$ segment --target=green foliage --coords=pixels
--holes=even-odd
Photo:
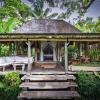
[[[23,4],[21,0],[2,0],[3,4],[0,8],[0,33],[7,33],[11,32],[19,25],[24,21],[25,21],[26,17],[28,17],[29,13],[29,10],[28,5],[27,7],[24,3]]]
[[[24,20],[21,18],[26,18],[27,17],[29,12],[27,11],[29,10],[28,6],[21,2],[23,1],[19,0],[3,0],[4,4],[0,9],[0,17],[4,18],[6,16],[14,17],[15,19],[15,17],[19,19],[20,19]]]
[[[94,75],[86,72],[81,71],[81,72],[78,73],[77,79],[78,87],[79,85],[78,89],[81,96],[82,100],[99,100],[100,96],[100,77]]]
[[[50,9],[52,7],[53,9],[53,7],[57,7],[62,10],[64,10],[63,12],[59,13],[59,14],[58,18],[65,18],[63,19],[67,18],[67,19],[75,12],[77,12],[79,16],[78,15],[78,19],[84,15],[87,10],[91,5],[94,1],[95,0],[27,0],[32,3],[32,6],[29,8],[25,3],[24,5],[23,0],[3,0],[1,1],[4,2],[4,6],[2,2],[2,5],[1,3],[2,7],[0,9],[0,16],[1,14],[0,18],[4,18],[6,16],[14,17],[15,19],[15,17],[24,21],[30,16],[36,18],[53,18],[57,16],[58,14],[58,13],[54,13],[53,15],[49,13],[49,15],[47,15],[46,11],[49,12],[47,11],[51,12],[50,11],[49,9],[48,11],[48,7]],[[45,10],[44,7],[43,8],[44,4],[48,4],[46,5],[48,6]]]
[[[76,46],[74,45],[69,45],[68,48],[68,58],[69,60],[77,57],[77,52],[78,50]],[[62,64],[64,67],[65,59],[65,48],[63,48],[65,47],[61,48],[61,52],[62,60]]]
[[[18,86],[19,85],[21,81],[19,75],[20,74],[16,72],[12,72],[5,75],[5,80],[6,84],[10,85],[11,86]]]
[[[99,34],[100,30],[100,18],[98,17],[99,18],[95,21],[93,21],[93,19],[88,17],[84,20],[81,20],[76,23],[75,26],[77,28],[83,32],[90,32],[88,33],[94,32],[98,32]]]
[[[0,33],[7,33],[12,32],[14,28],[15,28],[19,25],[21,24],[21,20],[20,22],[17,18],[10,18],[12,17],[8,18],[8,20],[6,21],[0,21]]]
[[[8,44],[10,43],[6,44],[8,43],[4,44],[0,44],[0,56],[2,57],[3,56],[7,56],[12,55],[15,49],[14,48],[14,43]]]
[[[68,55],[69,59],[74,58],[77,56],[78,55],[76,55],[78,50],[75,46],[71,45],[68,47]]]
[[[27,0],[30,2],[34,5],[36,2],[39,1],[45,2],[47,4],[48,3],[50,7],[57,7],[61,9],[62,10],[64,10],[64,12],[63,12],[60,14],[59,14],[58,18],[69,18],[71,14],[72,15],[75,11],[76,13],[77,11],[78,17],[82,17],[86,12],[87,10],[91,5],[94,1],[95,0],[38,0],[36,1],[37,0]]]
[[[9,46],[3,44],[1,45],[0,46],[0,56],[8,56],[9,54]]]
[[[43,19],[48,18],[49,19],[54,18],[59,14],[57,13],[50,14],[51,9],[49,8],[44,9],[44,1],[42,0],[37,0],[32,7],[34,8],[30,8],[30,12],[33,18],[34,17],[36,19]]]
[[[16,72],[12,72],[5,75],[5,76],[0,79],[0,100],[17,100],[17,97],[20,91],[19,85],[21,81],[18,73]]]
[[[97,60],[98,57],[100,57],[100,50],[96,49],[90,49],[88,52],[88,56],[90,57],[90,61],[94,61]]]

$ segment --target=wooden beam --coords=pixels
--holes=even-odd
[[[17,39],[9,38],[11,39],[4,38],[2,39],[0,39],[0,42],[8,42],[8,41],[10,42],[17,41],[15,42],[19,41],[17,42],[22,41],[27,41],[27,39],[19,39],[15,38]]]
[[[93,38],[89,39],[81,38],[68,38],[68,41],[78,41],[76,42],[81,41],[86,42],[84,41],[89,42],[100,42],[100,39]],[[67,38],[60,38],[58,39],[54,38],[50,39],[40,38],[35,39],[37,38],[32,38],[34,39],[28,39],[30,41],[66,41]],[[17,41],[15,42],[22,41],[27,41],[27,39],[11,39],[13,38],[9,39],[0,39],[0,42],[12,42]]]
[[[68,34],[67,33],[65,34],[50,34],[52,35],[48,34],[49,35],[45,34],[37,34],[39,35],[33,34],[13,34],[9,35],[11,34],[7,35],[9,34],[4,35],[6,34],[0,35],[0,41],[20,41],[18,40],[23,41],[27,41],[27,39],[31,41],[66,41],[67,38],[69,41],[91,41],[89,42],[94,41],[94,42],[97,41],[95,42],[99,41],[100,43],[100,34],[98,33],[99,34],[94,33],[96,34],[87,34],[89,33],[85,34],[87,33],[81,34],[70,34],[72,33]]]
[[[100,42],[100,39],[93,39],[95,38],[91,39],[83,39],[75,38],[77,39],[74,38],[72,39],[67,39],[70,41],[77,41],[90,42]]]

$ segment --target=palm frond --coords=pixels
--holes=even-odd
[[[53,18],[57,17],[58,13],[54,13],[46,17],[50,19]]]

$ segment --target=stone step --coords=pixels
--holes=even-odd
[[[79,96],[78,92],[74,91],[23,91],[23,93],[22,91],[18,97],[19,100],[21,100],[26,99],[24,100],[29,99],[33,99],[31,100],[36,99],[62,99],[62,100],[66,99],[70,100],[68,99],[72,99],[75,100],[73,99],[78,100],[80,99],[80,94]]]
[[[42,81],[56,81],[54,82],[59,81],[75,81],[76,78],[72,75],[58,75],[54,74],[56,75],[25,75],[20,79],[23,81],[37,81],[35,82]]]
[[[76,87],[78,87],[76,83],[74,82],[23,82],[20,86],[20,88],[24,89],[28,89],[31,90],[29,89],[36,90],[46,90],[44,89],[49,90],[59,90],[60,88],[60,90],[64,89],[68,89],[69,88],[71,90],[75,90]]]

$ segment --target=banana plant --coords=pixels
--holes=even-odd
[[[86,18],[86,20],[81,20],[76,23],[75,26],[77,28],[83,32],[90,32],[88,33],[96,32],[100,33],[100,18],[99,18],[95,21],[92,20],[92,18]]]
[[[21,21],[16,18],[14,18],[10,17],[7,21],[0,21],[0,33],[8,33],[13,31],[17,26],[21,24]]]

